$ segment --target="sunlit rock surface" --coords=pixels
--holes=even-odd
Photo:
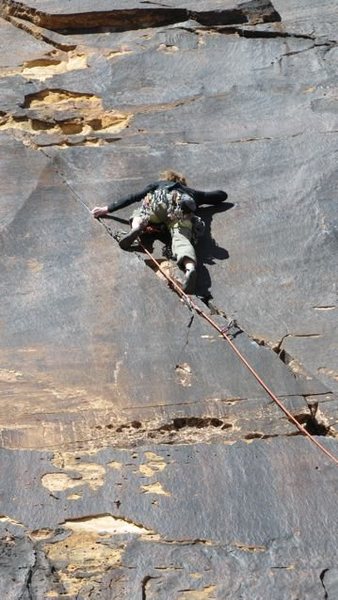
[[[116,218],[94,221],[89,210],[141,189],[168,167],[184,174],[196,189],[224,189],[229,196],[224,206],[200,208],[208,234],[199,244],[198,304],[222,327],[233,321],[229,331],[235,344],[287,408],[333,454],[338,457],[337,436],[337,172],[338,106],[337,102],[338,18],[336,3],[325,0],[180,1],[148,2],[33,0],[26,3],[3,1],[0,6],[1,305],[0,388],[1,453],[0,597],[12,600],[56,598],[162,600],[291,600],[334,600],[337,596],[337,466],[294,427],[215,330],[183,304],[140,250],[121,252],[114,236],[126,230],[132,207],[113,213]],[[157,259],[164,261],[160,239],[150,244]],[[161,264],[177,276],[175,265]]]

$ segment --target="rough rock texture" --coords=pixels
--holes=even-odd
[[[337,289],[338,213],[336,209],[338,116],[337,96],[338,14],[333,0],[279,0],[123,1],[31,0],[24,3],[3,0],[0,4],[0,183],[1,288],[0,411],[2,468],[0,478],[0,596],[9,600],[44,600],[48,598],[164,600],[335,600],[338,594],[337,505],[338,467],[297,431],[214,329],[182,303],[140,249],[122,253],[114,237],[127,228],[130,207],[101,222],[91,218],[90,209],[142,188],[168,167],[183,172],[196,189],[225,189],[229,199],[221,206],[200,208],[208,233],[199,244],[198,302],[221,327],[234,320],[230,330],[234,343],[302,425],[337,456]],[[177,268],[163,259],[161,240],[147,240],[164,268],[177,275]]]

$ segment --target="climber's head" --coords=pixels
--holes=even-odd
[[[187,185],[187,183],[186,179],[183,175],[176,172],[172,170],[166,170],[160,174],[160,176],[161,180],[165,180],[175,182],[181,183],[183,185]]]

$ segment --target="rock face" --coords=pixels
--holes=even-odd
[[[222,206],[198,209],[206,224],[206,236],[199,243],[198,303],[222,327],[229,325],[233,342],[299,422],[337,458],[337,291],[338,213],[336,208],[338,116],[337,98],[338,22],[336,3],[326,0],[179,1],[154,2],[122,1],[33,0],[22,3],[3,0],[0,6],[0,47],[1,291],[0,404],[1,441],[0,596],[9,600],[60,598],[144,600],[291,600],[336,600],[338,591],[337,465],[297,431],[216,331],[180,300],[140,248],[123,253],[115,240],[121,230],[126,230],[131,207],[115,213],[112,218],[95,222],[89,210],[142,189],[168,167],[185,174],[191,186],[200,189],[225,189],[229,198]],[[149,239],[154,256],[176,275],[178,269],[162,257],[162,241]]]

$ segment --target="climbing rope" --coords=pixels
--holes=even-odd
[[[296,426],[298,430],[314,444],[328,457],[338,466],[338,459],[309,433],[297,420],[283,404],[280,400],[263,380],[231,340],[228,334],[228,329],[222,328],[202,309],[195,303],[191,297],[185,293],[177,282],[162,268],[160,264],[152,255],[143,244],[139,240],[139,244],[143,251],[164,276],[170,285],[188,307],[191,310],[193,310],[210,324],[226,341],[242,362],[251,373],[256,380],[283,412],[292,423]]]
[[[179,284],[163,270],[160,264],[139,240],[139,244],[145,254],[149,257],[151,261],[160,271],[174,290],[187,306],[191,310],[193,310],[204,319],[222,336],[256,380],[287,417],[296,427],[301,433],[305,436],[325,454],[329,458],[338,466],[338,459],[309,433],[288,410],[250,364],[244,356],[233,343],[228,334],[228,329],[219,327],[215,321],[193,301],[191,297],[184,292]],[[69,183],[65,181],[72,193],[77,197],[88,212],[92,212],[89,208],[81,199]],[[104,226],[110,235],[112,234],[110,229],[103,223],[101,219],[98,219]]]

